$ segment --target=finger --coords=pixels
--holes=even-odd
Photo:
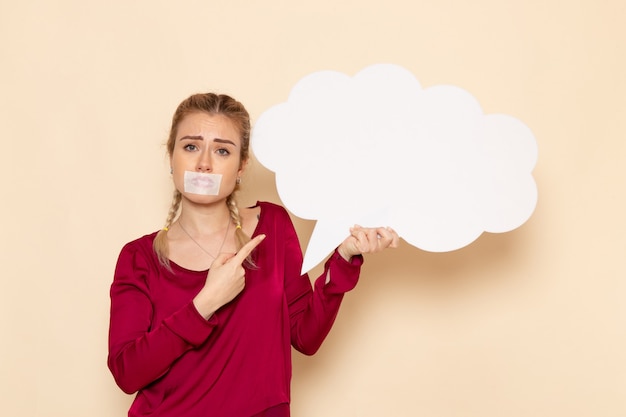
[[[378,227],[376,228],[361,228],[357,230],[355,229],[352,234],[357,241],[356,244],[362,253],[373,253],[381,251],[388,247],[398,247],[399,238],[396,232],[392,229],[388,227]]]
[[[351,235],[355,238],[356,242],[355,243],[360,252],[363,253],[375,251],[379,244],[379,237],[378,228],[367,228],[359,226],[354,226],[351,230]]]
[[[372,239],[376,239],[376,235],[372,233],[372,229],[364,228],[360,230],[357,236],[357,246],[361,254],[362,253],[366,253],[372,251]]]
[[[252,239],[242,247],[232,259],[239,264],[242,264],[243,262],[256,247],[267,237],[263,234]]]
[[[358,225],[354,225],[350,230],[351,235],[355,237],[356,238],[364,238],[368,232],[369,229]]]
[[[389,227],[385,228],[390,231],[392,234],[392,241],[389,246],[392,248],[397,248],[399,245],[399,238],[400,240],[398,233],[393,229]]]
[[[369,243],[377,246],[380,236],[379,232],[377,228],[368,228],[370,229],[366,229],[366,235]]]
[[[398,236],[396,232],[392,229],[388,227],[382,228],[382,227],[377,229],[379,237],[379,243],[382,248],[391,247],[397,247],[398,243]]]
[[[361,252],[367,247],[367,242],[368,240],[366,230],[364,227],[356,226],[351,229],[351,234],[354,238],[354,243],[356,248]]]
[[[372,228],[363,228],[361,238],[359,241],[359,248],[362,253],[369,253],[377,251],[379,243],[379,236],[376,229]]]
[[[360,232],[363,228],[362,227],[358,225],[355,225],[350,228],[350,234],[356,237],[356,234]]]

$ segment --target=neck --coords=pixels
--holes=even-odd
[[[209,234],[223,229],[230,221],[230,214],[225,201],[209,205],[201,205],[192,203],[184,199],[181,203],[181,212],[178,221],[183,223],[187,230],[196,232],[200,234]]]

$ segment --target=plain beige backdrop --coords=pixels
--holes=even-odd
[[[528,222],[511,233],[483,236],[466,248],[450,253],[428,253],[409,246],[368,258],[358,288],[347,296],[335,327],[319,353],[311,358],[294,353],[293,415],[298,417],[393,416],[456,417],[626,417],[626,195],[626,29],[626,3],[622,0],[459,0],[173,1],[0,0],[0,112],[2,205],[0,316],[0,416],[104,417],[125,416],[131,399],[117,388],[106,367],[109,289],[116,258],[123,243],[162,227],[172,193],[163,145],[174,106],[191,93],[209,90],[231,94],[245,103],[255,119],[270,106],[285,100],[291,87],[303,76],[325,68],[352,74],[371,64],[386,62],[406,67],[426,86],[453,83],[478,98],[486,113],[507,113],[531,127],[539,146],[539,160],[534,172],[539,192],[538,206]],[[249,169],[241,201],[244,205],[260,199],[278,202],[273,174],[257,163]],[[304,248],[314,224],[294,218]],[[379,157],[388,158],[404,151],[386,143]],[[347,184],[359,180],[357,169],[353,178],[340,179]]]

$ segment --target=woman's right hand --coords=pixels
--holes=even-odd
[[[260,235],[252,239],[235,254],[230,254],[220,253],[213,262],[211,266],[204,286],[198,294],[193,300],[194,305],[198,311],[205,319],[209,319],[215,311],[232,300],[244,289],[245,283],[245,270],[242,264],[248,256],[260,243],[265,237],[265,235]]]

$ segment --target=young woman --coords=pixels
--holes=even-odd
[[[120,253],[112,285],[108,365],[117,383],[125,393],[138,393],[127,415],[132,416],[208,417],[289,416],[291,365],[291,346],[305,354],[315,353],[330,330],[345,292],[354,288],[359,277],[362,255],[397,246],[399,236],[391,229],[354,227],[327,262],[323,273],[312,286],[308,276],[300,274],[302,255],[298,239],[287,212],[280,206],[262,201],[249,208],[238,207],[234,197],[249,159],[250,120],[246,109],[232,97],[208,93],[193,95],[181,103],[175,112],[167,145],[175,190],[172,205],[164,228],[126,244]]]

